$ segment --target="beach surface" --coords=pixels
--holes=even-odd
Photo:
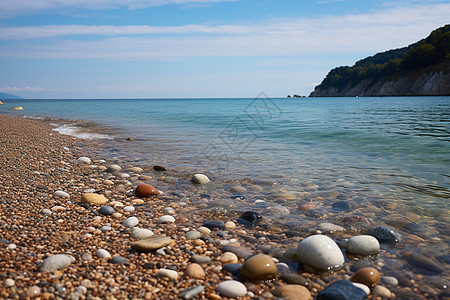
[[[390,259],[398,258],[394,248],[374,249],[369,258],[346,253],[346,262],[331,272],[318,271],[307,264],[314,264],[317,256],[298,264],[297,245],[312,234],[328,232],[341,248],[347,244],[347,239],[360,233],[342,230],[338,225],[323,225],[320,229],[288,230],[276,224],[263,224],[256,213],[234,214],[207,210],[208,194],[194,202],[190,194],[203,195],[202,177],[198,176],[189,190],[136,190],[137,186],[145,184],[158,188],[158,184],[166,179],[164,168],[124,164],[119,161],[103,161],[100,153],[95,151],[95,143],[59,134],[46,121],[4,116],[0,116],[0,241],[1,253],[0,270],[0,299],[175,299],[221,299],[236,298],[245,299],[260,298],[311,299],[340,280],[351,281],[364,285],[348,293],[349,299],[362,299],[367,295],[363,291],[370,292],[369,299],[442,299],[449,295],[444,286],[448,281],[448,266],[412,253],[405,256],[405,260],[413,266],[427,269],[432,276],[426,277],[420,273],[403,271],[403,266],[389,265]],[[373,275],[360,274],[359,269],[373,268],[377,274]],[[338,258],[343,254],[339,251],[329,254]],[[255,254],[258,261],[248,259]],[[365,221],[354,217],[354,222]]]

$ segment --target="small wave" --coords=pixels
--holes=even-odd
[[[64,124],[62,125],[58,124],[50,123],[50,125],[57,127],[52,129],[61,134],[67,135],[82,139],[106,139],[110,140],[113,139],[111,136],[104,134],[88,132],[82,131],[79,127],[72,124]]]

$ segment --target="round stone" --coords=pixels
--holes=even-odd
[[[202,226],[200,226],[197,230],[201,233],[206,235],[212,232],[211,231],[209,228]]]
[[[381,280],[383,283],[383,284],[391,286],[397,286],[399,283],[397,278],[390,276],[383,276],[382,275]]]
[[[231,221],[226,221],[224,225],[226,229],[233,229],[237,226],[236,225],[235,223]]]
[[[91,164],[91,159],[87,157],[80,157],[76,160],[75,164],[80,164],[84,165],[83,164],[87,165]]]
[[[225,252],[220,258],[220,262],[223,264],[232,264],[237,263],[239,259],[236,254],[235,254],[231,252]]]
[[[245,296],[247,292],[247,289],[244,284],[238,281],[234,280],[227,280],[229,281],[224,281],[218,284],[217,288],[216,289],[219,294],[226,297],[236,298]]]
[[[41,289],[37,286],[32,286],[28,288],[26,293],[27,297],[31,298],[35,298],[33,297],[40,295],[41,291]]]
[[[381,297],[382,298],[391,298],[392,296],[392,294],[390,290],[383,286],[378,285],[374,287],[372,291],[372,295]]]
[[[297,248],[297,254],[298,260],[302,263],[310,266],[316,269],[321,270],[332,270],[337,269],[342,267],[344,263],[344,257],[340,249],[336,243],[330,238],[326,236],[322,235],[313,235],[306,238],[300,242]]]
[[[133,167],[129,169],[131,172],[138,173],[142,173],[143,171],[143,169],[139,167]]]
[[[15,250],[17,247],[17,245],[13,243],[9,244],[8,244],[7,248],[10,250]]]
[[[288,300],[307,300],[312,299],[312,297],[309,291],[306,287],[299,285],[292,284],[288,284],[286,285],[278,286],[273,292],[274,295],[280,298]]]
[[[111,256],[109,252],[107,250],[103,249],[99,249],[97,250],[96,251],[96,255],[101,258],[110,258]]]
[[[146,252],[153,251],[158,249],[169,245],[172,241],[173,240],[166,236],[152,236],[152,237],[140,240],[132,243],[131,246],[132,249],[142,252]]]
[[[395,244],[400,242],[401,238],[400,234],[393,229],[389,227],[377,225],[367,229],[365,234],[371,235],[378,239],[379,241],[389,243]]]
[[[9,278],[4,281],[4,285],[8,287],[11,287],[15,285],[15,281],[13,279]]]
[[[191,182],[194,184],[205,184],[210,182],[210,180],[206,175],[202,174],[196,174],[191,178]]]
[[[54,192],[54,196],[57,197],[70,198],[70,195],[67,193],[63,191],[59,190]]]
[[[178,278],[179,277],[177,272],[173,270],[167,269],[159,269],[157,273],[157,276],[160,277],[166,277],[170,280],[172,281],[176,281]]]
[[[52,211],[49,209],[43,209],[42,212],[43,214],[48,216],[52,214]]]
[[[241,270],[240,277],[242,280],[255,282],[260,281],[275,280],[278,274],[276,265],[271,256],[265,255],[255,255],[248,258],[243,264]]]
[[[201,237],[201,233],[199,231],[193,230],[195,231],[189,231],[185,234],[186,238],[186,239],[190,240],[194,240],[199,238]]]
[[[129,263],[128,259],[124,258],[126,257],[118,256],[114,256],[110,261],[111,263],[118,264],[123,264],[128,265]]]
[[[125,206],[124,208],[123,206],[123,211],[126,212],[131,212],[135,211],[135,210],[134,206]]]
[[[102,195],[93,193],[84,193],[82,196],[81,201],[82,203],[86,203],[91,205],[100,206],[104,205],[107,201],[108,201],[106,197]]]
[[[159,191],[154,187],[150,185],[142,183],[143,184],[140,184],[136,187],[135,192],[134,192],[137,197],[142,197],[142,198],[159,195]]]
[[[193,263],[189,265],[186,270],[186,275],[192,278],[198,279],[202,279],[205,278],[206,275],[204,270],[200,265],[196,263]]]
[[[372,255],[378,253],[380,250],[380,245],[377,239],[374,237],[370,235],[358,235],[360,236],[355,236],[349,239],[347,243],[347,251],[350,253],[363,256],[366,255]]]
[[[73,256],[72,256],[64,254],[57,254],[49,257],[40,265],[39,270],[41,271],[54,272],[52,271],[63,269],[67,267],[76,260]]]
[[[372,288],[376,286],[380,281],[380,274],[378,270],[374,268],[370,267],[366,267],[366,268],[359,269],[351,278],[351,282],[356,282],[364,284],[370,288]]]
[[[133,227],[131,235],[131,238],[139,240],[146,239],[151,237],[155,235],[154,234],[152,230],[142,228],[134,227]]]
[[[133,216],[131,217],[130,217],[124,220],[122,224],[125,227],[130,228],[136,226],[139,222],[138,218]]]
[[[338,231],[343,231],[344,229],[343,227],[332,223],[325,223],[327,222],[319,224],[318,229],[323,232],[332,233]]]
[[[354,286],[359,288],[363,290],[366,294],[367,295],[371,294],[370,293],[370,291],[369,287],[364,284],[355,282],[352,282],[352,283]]]
[[[106,172],[111,173],[120,171],[122,169],[119,165],[113,164],[109,166],[108,166],[106,170]]]
[[[115,211],[113,207],[106,205],[102,206],[99,210],[98,213],[102,215],[112,215]]]
[[[162,216],[156,220],[157,225],[158,224],[173,223],[175,222],[175,218],[174,217],[169,215],[164,215],[166,216]]]

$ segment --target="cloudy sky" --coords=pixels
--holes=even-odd
[[[0,0],[0,91],[28,98],[133,98],[252,97],[264,92],[271,97],[284,97],[289,94],[308,95],[332,68],[343,65],[352,65],[358,60],[381,51],[406,46],[425,37],[433,30],[450,22],[450,1],[438,0],[383,1],[363,0],[120,0]]]

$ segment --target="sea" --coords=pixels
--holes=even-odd
[[[259,211],[269,221],[308,226],[325,222],[340,224],[345,216],[359,215],[372,224],[386,224],[405,234],[416,234],[433,242],[436,252],[448,250],[450,227],[449,201],[450,193],[450,97],[356,97],[326,98],[272,98],[262,92],[253,98],[228,99],[63,99],[5,100],[6,105],[0,107],[0,114],[44,119],[53,125],[55,131],[91,141],[100,148],[100,158],[109,161],[138,166],[164,165],[172,171],[164,177],[172,180],[154,180],[153,185],[168,190],[189,190],[189,176],[196,173],[206,174],[212,181],[202,190],[202,197],[211,197],[211,209]],[[21,111],[11,110],[15,106],[24,107]],[[416,225],[403,227],[407,223]]]

